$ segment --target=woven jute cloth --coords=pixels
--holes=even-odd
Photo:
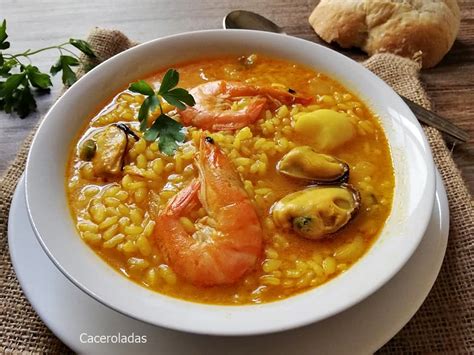
[[[439,132],[433,128],[423,127],[431,146],[435,162],[442,176],[447,192],[450,209],[450,230],[448,247],[442,269],[434,286],[425,302],[410,322],[391,341],[378,351],[386,354],[415,353],[474,353],[473,316],[474,304],[473,283],[474,207],[472,199],[451,156]],[[7,221],[12,195],[23,170],[33,134],[25,141],[16,158],[6,173],[0,180],[0,251],[1,255],[0,276],[0,352],[11,352],[23,351],[45,353],[65,353],[70,351],[41,321],[23,294],[18,283],[9,257],[7,239]],[[430,101],[419,80],[418,74],[420,67],[416,62],[389,54],[380,54],[372,57],[363,64],[385,81],[398,92],[427,108],[431,107]],[[88,40],[98,55],[99,61],[103,61],[135,44],[120,32],[94,28]]]

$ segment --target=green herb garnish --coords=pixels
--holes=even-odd
[[[141,80],[133,83],[129,86],[129,90],[146,96],[138,112],[138,119],[140,123],[140,131],[144,132],[144,138],[148,141],[156,141],[159,137],[159,147],[160,151],[168,155],[173,155],[178,146],[178,143],[184,142],[185,136],[184,132],[182,131],[183,125],[170,117],[164,113],[160,99],[161,98],[169,104],[183,111],[188,106],[193,106],[196,102],[186,89],[176,88],[179,81],[179,73],[174,69],[169,69],[164,76],[160,88],[156,91],[145,81]],[[148,126],[148,120],[150,113],[155,111],[159,106],[160,114],[149,128]]]
[[[53,76],[62,71],[62,81],[65,85],[70,86],[78,79],[71,67],[78,66],[81,62],[81,58],[69,48],[71,46],[75,47],[89,58],[97,58],[90,46],[86,41],[71,38],[68,42],[55,46],[51,46],[36,50],[27,50],[23,52],[14,54],[3,52],[10,47],[10,43],[5,40],[9,37],[6,31],[6,19],[0,24],[0,77],[6,80],[0,80],[0,109],[8,113],[15,112],[22,118],[26,117],[28,114],[36,109],[36,101],[32,91],[32,87],[38,91],[47,91],[52,85],[50,74]],[[39,68],[31,64],[31,57],[36,54],[50,49],[55,49],[59,51],[60,56],[56,64],[51,67],[49,74],[41,72]]]

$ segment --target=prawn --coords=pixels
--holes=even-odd
[[[190,90],[190,94],[194,97],[196,104],[180,112],[181,118],[184,124],[189,125],[193,125],[199,128],[213,131],[228,130],[235,130],[246,126],[258,120],[263,110],[270,104],[277,106],[284,104],[288,105],[296,103],[307,104],[312,103],[312,98],[297,96],[286,91],[280,90],[270,87],[261,87],[250,85],[240,82],[231,82],[221,80],[204,83]],[[232,109],[232,103],[242,99],[247,99],[250,101],[244,107],[236,110]]]
[[[243,187],[237,172],[233,168],[231,162],[210,137],[202,138],[196,163],[199,171],[199,178],[195,179],[185,188],[172,198],[165,208],[157,217],[154,238],[174,272],[196,286],[208,286],[232,284],[239,280],[244,274],[254,267],[262,252],[263,233],[256,210]],[[179,220],[200,205],[206,210],[207,216],[195,222],[196,231],[189,234]]]

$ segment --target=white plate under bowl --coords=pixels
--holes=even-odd
[[[422,238],[430,217],[435,194],[434,167],[429,146],[418,122],[399,96],[379,78],[359,64],[336,52],[308,41],[292,37],[257,31],[212,30],[182,34],[150,41],[119,54],[95,68],[70,88],[49,111],[38,130],[31,147],[26,168],[26,195],[28,212],[36,235],[47,254],[58,268],[74,283],[97,300],[127,315],[153,324],[190,332],[218,335],[252,335],[284,330],[308,324],[331,316],[359,302],[374,292],[396,274],[414,252]],[[280,301],[256,305],[238,306],[204,305],[168,297],[139,286],[125,278],[100,259],[79,237],[69,212],[65,191],[65,173],[70,146],[77,133],[95,109],[133,81],[161,68],[165,68],[186,60],[221,55],[241,55],[252,52],[257,52],[301,63],[327,73],[358,94],[379,116],[391,148],[395,177],[395,192],[392,212],[380,236],[366,255],[346,272],[322,286]]]
[[[274,355],[285,354],[371,354],[394,336],[409,320],[419,308],[429,292],[439,272],[447,245],[449,225],[449,213],[446,195],[441,179],[438,173],[436,198],[430,222],[422,241],[416,251],[399,273],[378,291],[360,303],[341,313],[312,325],[276,334],[250,337],[215,337],[178,332],[150,325],[125,316],[106,307],[84,293],[67,280],[48,258],[39,245],[27,220],[23,180],[19,183],[12,202],[8,228],[8,238],[12,262],[23,291],[43,321],[65,344],[78,353],[97,354],[189,354],[229,354],[270,354]],[[84,341],[87,335],[143,335],[147,337],[146,344],[88,343],[81,342],[81,333]]]

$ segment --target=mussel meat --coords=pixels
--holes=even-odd
[[[93,170],[96,176],[115,175],[120,173],[123,165],[123,158],[128,142],[127,134],[120,128],[114,125],[108,126],[94,137],[96,144],[96,151],[92,159]]]
[[[279,227],[289,230],[291,229],[299,235],[306,238],[316,240],[322,239],[330,236],[348,224],[357,213],[360,207],[360,195],[353,187],[347,184],[343,184],[339,186],[313,186],[290,194],[284,197],[273,205],[271,212],[275,223]]]
[[[349,168],[348,164],[332,156],[319,153],[309,146],[299,146],[292,149],[285,155],[282,158],[277,165],[277,170],[284,175],[295,178],[321,183],[334,183],[347,182],[349,175]]]

